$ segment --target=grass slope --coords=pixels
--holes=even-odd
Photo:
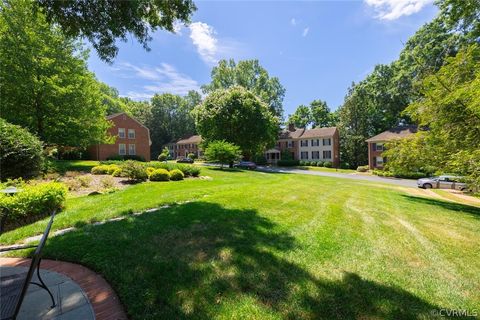
[[[176,183],[143,183],[109,195],[69,199],[67,210],[57,217],[55,229],[75,224],[81,228],[77,231],[49,239],[44,256],[83,264],[102,274],[113,285],[132,319],[353,319],[418,319],[435,318],[434,312],[440,308],[474,310],[480,308],[480,208],[409,195],[382,185],[313,176],[248,172],[226,172],[204,168],[202,174],[211,176],[214,180],[191,179]],[[162,210],[92,227],[90,222],[185,199],[192,201]],[[11,242],[42,231],[44,221],[1,235],[0,242]]]

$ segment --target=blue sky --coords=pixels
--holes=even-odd
[[[378,63],[388,63],[396,59],[405,42],[419,27],[433,18],[438,11],[431,0],[360,0],[352,1],[196,1],[197,9],[189,26],[177,25],[177,35],[158,30],[154,35],[148,53],[132,38],[126,43],[119,43],[119,53],[112,66],[100,61],[93,50],[89,60],[89,67],[100,80],[118,89],[122,96],[128,96],[136,100],[147,99],[156,93],[168,92],[182,95],[192,89],[199,89],[202,84],[209,82],[211,69],[219,59],[229,58],[240,59],[258,59],[271,75],[279,78],[286,90],[284,103],[285,115],[293,113],[297,106],[318,99],[326,100],[331,109],[335,110],[341,104],[350,84],[362,80]]]

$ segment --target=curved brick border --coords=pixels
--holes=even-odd
[[[66,275],[77,283],[87,295],[92,305],[97,320],[111,320],[128,319],[121,304],[116,294],[104,278],[84,266],[67,262],[44,259],[41,264],[41,269],[45,269]],[[18,266],[29,267],[31,260],[22,258],[4,258],[0,257],[0,265],[12,267]]]

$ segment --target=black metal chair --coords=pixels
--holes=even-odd
[[[31,284],[37,285],[47,291],[52,301],[51,309],[57,305],[51,292],[43,281],[40,275],[41,252],[45,244],[55,217],[55,211],[54,211],[39,243],[37,246],[31,246],[16,248],[9,248],[0,251],[6,251],[23,249],[32,247],[36,247],[28,272],[1,277],[0,291],[1,311],[1,320],[12,319],[16,319],[29,286]],[[35,269],[40,283],[35,282],[31,282]]]

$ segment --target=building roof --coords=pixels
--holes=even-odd
[[[383,132],[366,140],[366,142],[373,142],[390,141],[392,140],[404,138],[408,136],[417,132],[417,126],[400,126],[393,128]]]
[[[320,137],[333,136],[335,133],[337,129],[336,127],[324,127],[322,128],[315,128],[307,130],[306,130],[300,138],[313,138]]]
[[[279,136],[279,139],[302,139],[322,137],[333,136],[337,128],[335,127],[326,127],[322,128],[307,129],[303,128],[296,128],[292,131],[287,129],[282,131]]]
[[[184,138],[181,139],[175,142],[177,144],[197,144],[201,143],[202,139],[200,135],[194,135]]]
[[[287,130],[282,130],[279,135],[278,139],[294,139],[298,138],[304,133],[305,129],[303,128],[295,128],[292,132],[292,130],[285,129]]]

